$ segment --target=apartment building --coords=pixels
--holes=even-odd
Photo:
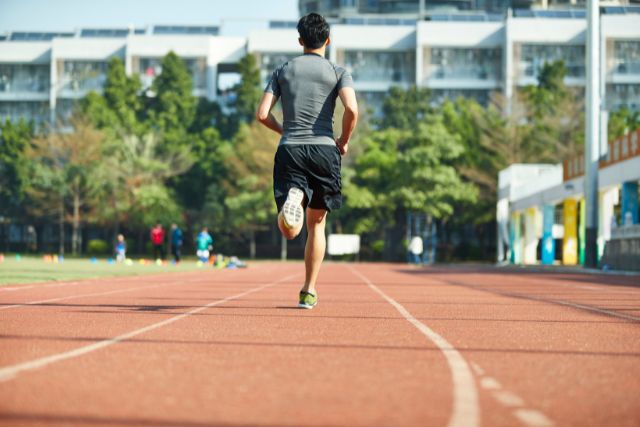
[[[529,10],[516,9],[502,16],[483,12],[463,14],[428,14],[422,21],[381,17],[373,21],[369,18],[337,19],[333,24],[328,59],[344,66],[352,72],[359,97],[376,112],[391,86],[408,87],[412,84],[432,89],[432,103],[459,96],[472,97],[485,104],[494,92],[502,93],[509,101],[521,87],[535,83],[540,68],[547,62],[562,59],[567,67],[566,83],[580,88],[585,85],[585,49],[586,21],[584,10]],[[67,116],[76,101],[92,90],[100,91],[104,85],[108,61],[115,56],[125,61],[127,73],[139,73],[146,91],[160,71],[160,60],[171,49],[184,59],[192,75],[194,95],[212,100],[224,98],[224,76],[235,73],[237,61],[247,53],[256,55],[264,82],[276,66],[301,52],[294,22],[272,22],[269,29],[253,31],[246,37],[220,36],[218,27],[154,26],[147,28],[83,29],[67,33],[10,33],[0,37],[0,118],[52,121]],[[614,110],[623,106],[640,111],[640,7],[602,7],[601,11],[602,85],[606,108]]]

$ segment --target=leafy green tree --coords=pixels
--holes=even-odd
[[[80,102],[80,110],[96,127],[113,133],[122,132],[127,133],[140,132],[142,125],[139,119],[142,109],[142,104],[140,98],[141,83],[138,75],[126,76],[123,62],[117,56],[109,62],[103,96],[93,91],[86,95]]]
[[[583,94],[580,89],[567,87],[564,82],[566,68],[563,61],[558,61],[551,63],[545,63],[539,73],[537,85],[530,85],[522,90],[521,97],[527,111],[527,118],[532,127],[532,133],[529,145],[532,156],[526,160],[530,162],[557,162],[563,159],[580,153],[584,144],[584,113]]]
[[[429,104],[431,93],[429,89],[413,86],[407,90],[397,87],[391,87],[388,95],[384,100],[382,107],[382,119],[378,120],[378,124],[381,129],[393,128],[402,129],[411,129],[416,127],[429,113],[433,111]]]
[[[194,161],[193,166],[185,173],[175,177],[172,181],[172,185],[176,192],[182,205],[188,210],[194,213],[203,208],[208,187],[213,183],[222,181],[227,173],[227,167],[224,161],[223,155],[228,142],[222,140],[218,131],[212,127],[208,127],[198,134],[193,135],[193,143],[190,150],[191,157]]]
[[[164,188],[167,180],[185,172],[193,165],[193,157],[189,150],[185,147],[167,152],[161,149],[160,137],[156,134],[150,133],[141,136],[130,134],[115,142],[109,149],[109,154],[97,170],[100,175],[96,178],[103,183],[100,189],[99,220],[114,225],[125,222],[142,229],[158,219],[173,217],[172,222],[180,217],[177,200],[171,189]]]
[[[72,210],[71,218],[72,226],[72,254],[78,254],[81,243],[80,231],[82,215],[90,213],[93,202],[93,197],[100,182],[96,176],[96,171],[102,160],[102,143],[105,136],[90,124],[83,116],[73,116],[70,121],[73,130],[69,132],[52,132],[35,138],[27,151],[30,168],[30,179],[28,192],[36,207],[47,210],[58,211],[60,230],[60,253],[64,253],[64,224],[67,216],[65,199],[69,200]]]
[[[273,157],[280,138],[274,133],[256,122],[249,125],[242,123],[232,144],[225,155],[225,161],[228,166],[228,175],[225,181],[227,193],[225,204],[227,208],[230,226],[240,235],[248,235],[251,257],[255,257],[255,233],[259,230],[266,229],[270,220],[275,218],[276,212],[272,194],[272,179]]]
[[[640,111],[632,111],[625,106],[610,113],[608,121],[608,132],[609,140],[620,137],[630,131],[640,128]]]
[[[115,113],[119,123],[126,131],[132,132],[139,128],[138,115],[142,109],[142,105],[139,95],[142,86],[138,75],[126,76],[124,65],[120,59],[116,57],[111,60],[108,67],[106,83],[104,89],[104,99],[111,110]]]
[[[171,51],[163,59],[161,64],[162,72],[154,80],[151,89],[154,96],[148,100],[149,120],[153,127],[163,135],[163,148],[169,150],[179,146],[189,146],[192,142],[192,137],[187,133],[195,118],[197,103],[196,97],[192,95],[193,87],[192,78],[186,65],[181,58]]]
[[[25,154],[27,148],[34,134],[34,128],[32,123],[28,123],[22,119],[17,122],[11,122],[8,118],[4,123],[0,123],[0,216],[14,217],[22,213],[25,194],[25,184],[27,180],[28,168],[28,159]]]
[[[251,54],[247,54],[238,62],[238,68],[241,80],[234,88],[236,94],[235,109],[239,120],[245,123],[253,122],[256,109],[262,94],[260,73],[255,56]]]
[[[363,215],[355,226],[355,233],[375,231],[382,224],[391,225],[404,215],[397,215],[398,209],[402,212],[410,211],[424,213],[434,218],[441,219],[452,216],[455,202],[476,200],[476,191],[472,185],[463,182],[453,165],[453,161],[462,155],[464,149],[458,138],[449,132],[444,124],[441,116],[432,114],[419,121],[413,130],[392,128],[373,133],[363,141],[365,151],[355,162],[355,175],[345,190],[345,195],[349,204]]]

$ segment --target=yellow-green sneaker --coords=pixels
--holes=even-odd
[[[299,298],[299,302],[298,307],[301,308],[307,309],[311,309],[317,305],[317,301],[318,301],[317,295],[309,292],[301,291],[300,290]]]

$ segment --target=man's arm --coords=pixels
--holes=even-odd
[[[336,143],[342,155],[346,154],[348,150],[348,144],[353,131],[356,125],[358,116],[358,108],[354,89],[351,87],[343,87],[338,92],[340,99],[344,106],[344,112],[342,122],[342,132],[341,136],[337,138]]]
[[[266,91],[263,95],[256,112],[256,119],[265,126],[270,129],[281,135],[282,135],[283,131],[283,127],[276,119],[271,112],[272,109],[278,99],[274,94]]]

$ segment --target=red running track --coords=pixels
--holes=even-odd
[[[640,426],[640,277],[511,272],[499,269],[458,267],[426,269],[386,264],[325,264],[318,285],[320,304],[312,311],[294,309],[304,270],[300,263],[258,263],[245,270],[206,271],[150,277],[121,278],[0,288],[0,424],[8,426],[22,425],[219,426],[445,426]]]

